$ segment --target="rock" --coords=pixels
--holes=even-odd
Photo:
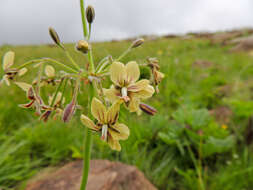
[[[232,45],[241,43],[242,42],[243,42],[253,39],[253,35],[248,36],[244,37],[246,36],[242,37],[240,37],[233,39],[228,42],[228,44],[232,44]]]
[[[93,160],[91,161],[89,178],[88,179],[87,190],[157,190],[145,177],[142,172],[141,172],[135,167],[127,165],[117,162],[112,162],[105,160]],[[82,161],[80,160],[68,164],[57,170],[46,175],[43,172],[43,176],[38,178],[37,177],[27,185],[26,190],[79,190],[80,186],[82,171]]]
[[[214,64],[212,62],[205,60],[196,60],[193,64],[194,67],[208,68],[212,66]]]
[[[232,32],[228,32],[218,33],[216,34],[211,37],[211,43],[214,44],[222,44],[224,45],[228,43],[228,41],[237,37],[239,37],[243,35],[243,31],[230,31]]]
[[[230,42],[231,43],[236,43],[238,44],[229,50],[232,52],[251,52],[249,51],[253,50],[253,35],[250,36],[241,38],[239,38],[235,39]]]

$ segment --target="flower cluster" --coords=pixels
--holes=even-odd
[[[142,102],[154,96],[155,91],[158,92],[158,86],[165,75],[160,72],[159,61],[155,58],[149,58],[144,65],[150,68],[152,73],[149,79],[140,79],[140,71],[139,64],[135,61],[131,61],[125,64],[120,62],[125,55],[143,44],[144,40],[140,39],[133,42],[125,52],[116,59],[111,56],[107,56],[97,63],[93,63],[92,52],[92,46],[90,42],[91,25],[95,17],[95,10],[89,5],[86,11],[86,18],[89,25],[89,31],[84,31],[87,35],[85,40],[78,41],[76,45],[76,50],[85,56],[87,55],[89,60],[88,67],[83,68],[74,60],[61,41],[58,34],[53,28],[49,27],[49,33],[52,39],[66,57],[71,66],[65,64],[52,58],[42,58],[29,61],[15,68],[13,67],[14,61],[14,52],[8,52],[4,55],[3,62],[3,68],[4,74],[0,84],[6,83],[8,86],[12,83],[21,88],[26,94],[28,102],[18,105],[22,108],[29,109],[34,109],[36,114],[42,121],[47,122],[50,118],[55,119],[60,118],[65,122],[70,121],[77,109],[82,107],[78,105],[78,95],[82,93],[81,88],[89,88],[88,100],[91,100],[90,110],[87,110],[89,117],[83,114],[81,116],[81,121],[87,128],[100,134],[102,140],[108,143],[113,150],[121,151],[121,147],[119,141],[127,139],[130,133],[129,128],[124,124],[119,122],[120,109],[124,107],[131,112],[135,112],[139,115],[142,111],[152,116],[157,112],[154,108]],[[24,82],[21,77],[28,71],[29,66],[38,73],[35,79],[30,82]],[[111,84],[110,88],[105,88],[103,82],[106,77],[110,78]],[[59,71],[55,71],[54,64],[63,69]],[[66,104],[67,96],[71,94],[71,98],[70,102]],[[52,89],[54,87],[55,91],[48,94],[43,93]]]

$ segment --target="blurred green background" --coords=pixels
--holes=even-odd
[[[139,117],[126,111],[120,115],[120,120],[129,126],[131,135],[128,140],[121,142],[122,152],[113,151],[95,135],[92,152],[92,159],[108,159],[134,165],[139,168],[154,185],[163,190],[194,190],[204,188],[208,190],[250,190],[253,186],[253,154],[251,145],[253,138],[253,126],[251,119],[253,112],[253,78],[253,57],[246,53],[233,53],[229,51],[231,45],[212,44],[208,38],[198,38],[193,36],[188,38],[178,37],[169,38],[161,37],[151,40],[147,40],[144,45],[132,52],[123,59],[124,63],[135,59],[139,64],[144,63],[147,57],[156,57],[160,60],[161,70],[166,76],[160,86],[160,92],[147,102],[157,109],[158,113],[153,117],[143,114]],[[77,102],[84,107],[83,111],[78,110],[70,124],[65,124],[60,121],[39,122],[37,118],[31,110],[25,110],[19,107],[18,104],[26,103],[26,94],[14,84],[11,87],[1,86],[0,91],[0,189],[23,189],[27,180],[39,172],[41,168],[58,165],[76,159],[82,158],[84,129],[79,120],[81,112],[87,113],[87,92],[84,88]],[[60,50],[51,45],[31,46],[13,46],[5,45],[0,48],[0,58],[9,50],[16,52],[15,65],[19,65],[29,60],[42,57],[51,57],[68,64],[67,58]],[[95,61],[96,63],[109,54],[116,58],[130,45],[130,41],[93,43]],[[85,66],[88,59],[74,50],[74,44],[67,44],[66,47],[81,66]],[[31,75],[24,77],[24,81],[30,80],[38,74],[34,71]],[[143,78],[147,75],[147,70],[141,68]],[[42,89],[42,97],[46,99],[46,89]],[[4,71],[0,70],[0,77]],[[109,87],[107,81],[104,86]],[[68,96],[66,102],[71,101]]]

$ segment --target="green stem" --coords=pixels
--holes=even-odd
[[[58,93],[61,87],[64,80],[65,79],[61,79],[61,80],[57,88],[52,101],[50,107],[53,107]],[[63,95],[62,94],[62,96],[63,96]]]
[[[93,73],[95,72],[95,68],[93,58],[92,52],[92,48],[91,48],[88,53],[88,57],[90,64],[89,70],[92,74]]]
[[[91,24],[89,22],[89,30],[88,37],[88,41],[90,41],[91,33]]]
[[[38,80],[36,88],[36,92],[38,96],[40,93],[40,87],[42,75],[43,69],[44,68],[42,63],[39,68],[38,77],[38,79],[36,80]]]
[[[92,144],[92,135],[90,130],[86,127],[85,132],[84,149],[85,147],[84,151],[83,166],[83,174],[82,183],[80,189],[81,190],[85,190],[86,188],[87,183],[88,181],[88,177],[90,165],[91,146]]]
[[[120,55],[119,58],[116,59],[116,61],[119,61],[127,55],[132,49],[130,46],[129,48]]]
[[[92,143],[92,134],[90,130],[86,127],[85,132],[84,146],[83,163],[83,173],[81,185],[80,190],[85,190],[87,185],[89,172],[90,164],[91,151]],[[87,116],[92,117],[91,112],[91,101],[94,95],[94,90],[93,85],[91,82],[89,85],[88,108],[89,111]]]
[[[48,61],[56,64],[66,69],[71,72],[73,72],[77,74],[79,73],[79,72],[72,68],[56,60],[49,58],[45,58],[42,60],[47,61]]]
[[[75,66],[77,70],[81,70],[80,69],[79,65],[75,62],[67,50],[64,50],[65,53],[68,58],[73,66]]]
[[[83,34],[86,39],[88,34],[87,29],[86,16],[85,11],[84,0],[80,0],[80,5],[81,13],[83,28]]]
[[[84,148],[83,167],[83,173],[80,190],[86,190],[86,186],[88,181],[88,177],[90,165],[91,150],[92,142],[92,136],[91,131],[87,128],[86,128],[84,144]],[[84,0],[80,0],[80,5],[82,18],[83,28],[83,32],[84,38],[88,38],[87,26],[86,19],[85,8],[84,4]],[[92,53],[92,51],[91,49],[88,53],[88,57],[90,64],[89,71],[93,73],[94,73],[95,69],[94,70],[94,65]],[[91,100],[94,94],[93,84],[92,83],[88,86],[90,87],[89,90],[88,105],[90,106],[91,102]],[[89,108],[89,116],[91,115],[90,111],[90,107]]]
[[[62,104],[65,92],[67,84],[68,84],[69,79],[67,77],[65,80],[65,84],[64,84],[61,98],[60,103],[61,107],[62,105]]]
[[[199,168],[198,163],[189,144],[187,142],[187,148],[189,152],[190,156],[197,171],[198,176],[199,184],[201,190],[205,190],[205,186],[202,178],[202,167],[200,167]]]
[[[32,64],[41,62],[44,60],[42,59],[34,59],[36,60],[31,60],[27,62],[26,62],[18,67],[16,68],[19,70],[23,68]]]

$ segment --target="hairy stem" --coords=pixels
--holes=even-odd
[[[80,70],[80,68],[78,64],[74,61],[70,54],[67,50],[64,50],[65,53],[68,58],[73,66],[75,66],[77,70]]]
[[[54,63],[62,67],[71,72],[78,74],[79,72],[72,68],[56,60],[49,58],[45,58],[42,60]]]
[[[87,127],[85,132],[84,147],[83,166],[83,173],[80,190],[86,190],[86,186],[87,184],[89,171],[90,165],[91,148],[92,144],[92,136],[91,132]],[[82,18],[83,28],[83,32],[84,38],[88,39],[88,36],[85,10],[84,1],[85,0],[80,0],[80,5]],[[92,51],[90,48],[90,51],[88,53],[88,57],[90,65],[89,70],[90,72],[94,73],[95,69],[94,68],[94,64],[92,55]],[[91,99],[93,98],[94,94],[93,84],[91,82],[89,85],[89,89],[88,104],[90,107]],[[89,106],[89,116],[91,115],[90,108]]]
[[[87,31],[87,27],[86,18],[85,9],[84,0],[80,0],[80,4],[81,14],[83,29],[83,32],[84,38],[87,38],[88,32]]]

